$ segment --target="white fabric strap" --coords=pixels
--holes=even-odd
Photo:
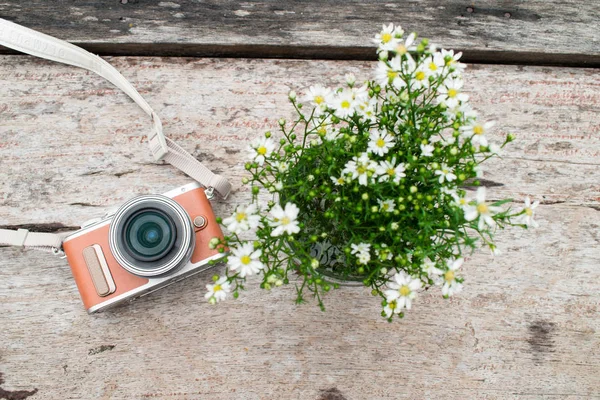
[[[130,97],[152,118],[153,130],[148,138],[151,151],[156,160],[163,159],[190,176],[205,187],[213,187],[221,197],[225,198],[230,194],[231,186],[225,178],[215,174],[184,150],[172,142],[167,143],[159,117],[132,85],[112,66],[101,58],[81,48],[69,43],[0,18],[0,44],[18,51],[42,58],[71,65],[89,70],[103,77],[125,92]]]
[[[35,248],[35,249],[51,251],[57,253],[60,251],[62,244],[63,236],[58,234],[48,233],[29,232],[27,229],[20,229],[16,231],[10,230],[0,229],[0,245]]]
[[[145,100],[130,83],[112,66],[101,58],[81,48],[69,43],[0,18],[0,45],[34,56],[71,65],[92,71],[103,77],[122,90],[142,108],[152,119],[153,130],[148,137],[151,152],[156,160],[164,160],[188,175],[207,188],[212,188],[225,200],[231,191],[231,184],[224,178],[212,172],[189,153],[164,136],[162,124],[159,117]],[[50,250],[56,252],[62,247],[62,235],[48,233],[33,233],[23,229],[16,231],[0,229],[0,245],[6,245],[28,247]]]

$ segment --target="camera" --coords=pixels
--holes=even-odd
[[[198,183],[191,183],[161,195],[141,195],[126,202],[113,214],[86,222],[80,229],[64,239],[63,248],[86,309],[90,313],[98,312],[121,303],[139,298],[211,267],[210,261],[216,261],[227,255],[221,250],[208,248],[211,238],[223,239],[223,235],[214,215],[206,190]]]

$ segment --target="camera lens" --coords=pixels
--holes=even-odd
[[[186,211],[175,201],[164,196],[148,195],[135,198],[126,203],[117,211],[110,226],[109,243],[114,257],[123,268],[132,273],[141,276],[156,276],[171,272],[188,262],[194,249],[195,237],[192,222]]]
[[[159,210],[142,210],[132,216],[125,224],[124,232],[125,238],[126,251],[131,254],[134,258],[144,261],[154,261],[163,257],[171,250],[175,243],[176,237],[175,224],[167,214]]]

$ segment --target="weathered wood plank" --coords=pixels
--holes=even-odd
[[[449,301],[425,292],[405,320],[391,325],[377,316],[378,304],[363,288],[342,288],[326,298],[327,312],[322,314],[314,305],[294,306],[292,286],[267,293],[252,286],[238,299],[212,308],[203,299],[203,286],[212,273],[202,274],[133,304],[91,318],[84,313],[67,264],[46,254],[0,247],[0,372],[5,380],[0,386],[4,391],[37,391],[30,399],[96,398],[229,399],[411,399],[416,398],[553,399],[584,399],[600,397],[600,274],[599,265],[600,187],[596,181],[600,156],[599,95],[600,78],[594,70],[501,66],[480,66],[467,70],[468,89],[483,116],[500,121],[494,139],[514,131],[518,137],[506,159],[492,162],[486,174],[494,196],[533,196],[548,202],[539,208],[540,229],[530,232],[506,231],[499,243],[504,254],[496,259],[479,252],[466,263],[466,292]],[[149,126],[142,112],[122,94],[99,78],[80,70],[25,57],[0,57],[0,225],[41,224],[51,231],[99,215],[135,194],[164,191],[188,181],[171,167],[154,164],[143,140]],[[365,78],[374,64],[365,62],[127,58],[111,58],[112,62],[144,95],[162,117],[167,134],[235,182],[236,192],[228,203],[215,203],[217,213],[225,213],[249,194],[240,188],[246,144],[292,112],[286,101],[286,92],[318,82],[333,83],[349,72]]]
[[[11,1],[0,3],[0,16],[81,45],[95,52],[108,55],[162,55],[356,59],[371,59],[375,57],[370,39],[382,23],[395,22],[444,46],[465,50],[465,58],[470,62],[600,66],[600,12],[595,2],[540,0],[521,2],[487,0],[474,2],[459,0],[440,1],[433,0],[381,2],[377,1],[331,1],[324,4],[318,1],[287,2],[281,1],[248,2],[211,0],[202,2],[190,0],[162,1],[123,0],[110,2],[67,2],[56,0],[34,0],[25,2]]]

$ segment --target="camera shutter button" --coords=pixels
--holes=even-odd
[[[207,220],[205,216],[199,215],[194,218],[193,223],[196,229],[199,230],[203,229],[207,224]]]

